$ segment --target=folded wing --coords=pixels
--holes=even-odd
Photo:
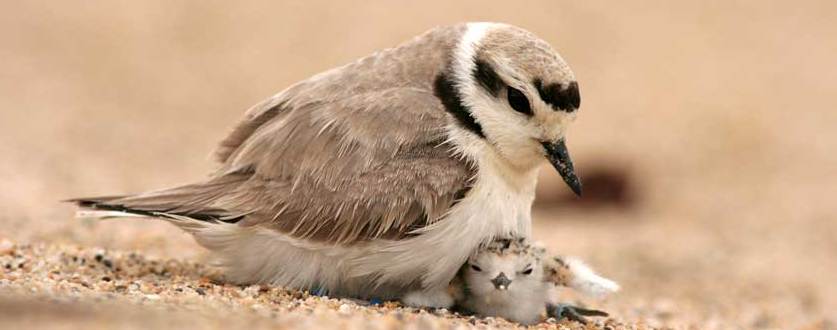
[[[397,239],[409,236],[411,232],[437,220],[466,190],[473,171],[466,162],[452,155],[444,133],[449,120],[439,101],[430,91],[412,87],[393,87],[367,91],[340,99],[296,102],[291,98],[271,100],[247,117],[221,146],[217,154],[223,163],[221,169],[206,182],[132,196],[84,199],[75,200],[82,206],[154,216],[187,216],[202,220],[236,222],[243,226],[261,226],[304,239],[345,245],[377,238]]]

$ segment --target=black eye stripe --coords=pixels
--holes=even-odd
[[[574,111],[580,107],[580,94],[577,82],[574,81],[569,83],[564,89],[560,83],[555,83],[547,85],[543,85],[543,82],[539,79],[535,79],[534,84],[538,91],[540,98],[546,103],[552,106],[554,109],[564,111],[570,112]]]
[[[532,111],[531,106],[528,99],[524,93],[512,87],[507,87],[507,99],[509,104],[515,111],[529,115],[532,115]]]

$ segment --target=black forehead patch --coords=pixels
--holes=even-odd
[[[563,86],[559,83],[544,85],[540,79],[535,79],[534,84],[538,91],[539,95],[544,102],[550,105],[555,109],[570,112],[574,111],[580,107],[580,94],[577,82],[574,81],[565,86]]]
[[[495,97],[498,95],[503,86],[503,82],[490,64],[480,59],[476,59],[474,68],[472,74],[475,80],[490,94]]]

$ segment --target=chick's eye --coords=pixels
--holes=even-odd
[[[481,272],[483,270],[480,267],[473,264],[470,265],[470,266],[472,270],[473,270],[477,272]]]
[[[516,111],[524,114],[531,115],[532,111],[528,99],[520,90],[510,87],[508,87],[507,93],[507,97],[509,105]]]
[[[532,274],[533,270],[532,268],[529,268],[525,270],[521,274],[528,275]]]

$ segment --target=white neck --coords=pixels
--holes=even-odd
[[[472,179],[473,185],[467,199],[477,201],[481,204],[486,204],[481,211],[473,210],[481,214],[483,221],[497,225],[493,228],[487,228],[493,235],[514,234],[530,236],[531,220],[531,205],[534,200],[539,168],[540,164],[522,167],[511,162],[500,154],[495,148],[483,139],[454,125],[450,125],[448,129],[450,143],[458,156],[474,162],[477,168],[476,176]]]

